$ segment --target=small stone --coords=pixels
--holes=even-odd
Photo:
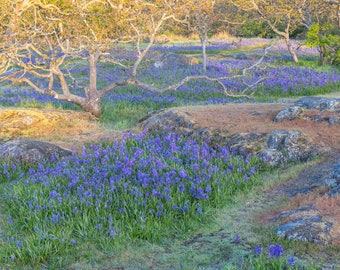
[[[334,116],[329,118],[329,122],[331,125],[340,124],[340,117],[338,116]]]

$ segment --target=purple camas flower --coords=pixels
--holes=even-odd
[[[77,243],[75,239],[71,239],[70,243],[72,244],[70,245],[76,245],[76,243]]]
[[[183,208],[183,210],[185,213],[189,211],[189,208],[186,204]]]
[[[204,214],[203,213],[202,208],[200,204],[198,204],[197,207],[197,213],[200,215]]]
[[[110,237],[115,237],[116,235],[114,227],[110,227],[109,232]]]
[[[52,224],[54,225],[58,223],[59,223],[60,219],[60,215],[59,212],[57,213],[52,213],[52,215],[51,220],[50,218]]]
[[[277,245],[271,245],[269,248],[269,254],[271,259],[277,258],[283,256],[284,256],[284,251],[283,247],[279,244],[275,244]]]
[[[12,224],[13,222],[12,217],[10,216],[7,217],[7,222],[8,224]]]
[[[236,234],[235,237],[234,242],[238,244],[238,242],[239,244],[241,239],[239,234]]]
[[[22,247],[23,244],[22,241],[18,240],[16,242],[16,246],[18,247]]]
[[[291,257],[287,259],[288,265],[290,266],[294,266],[295,264],[295,258],[293,257]]]
[[[262,252],[262,248],[259,244],[258,247],[257,245],[254,251],[256,255],[260,255]]]

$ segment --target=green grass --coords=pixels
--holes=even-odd
[[[325,250],[316,245],[283,240],[276,237],[273,228],[256,224],[252,221],[253,216],[287,203],[284,199],[279,198],[275,201],[266,201],[264,193],[280,183],[297,176],[299,172],[314,164],[312,162],[308,164],[300,164],[287,168],[266,170],[259,176],[253,186],[236,193],[228,200],[224,200],[223,207],[218,209],[211,209],[210,218],[198,222],[193,219],[187,220],[190,230],[182,234],[173,233],[156,241],[137,239],[123,245],[113,245],[109,242],[101,241],[97,242],[90,238],[81,241],[77,240],[77,246],[66,245],[59,247],[53,244],[46,246],[42,251],[36,248],[43,243],[33,235],[29,236],[24,244],[26,247],[22,253],[16,253],[16,258],[22,256],[22,264],[16,265],[10,262],[3,263],[3,267],[11,269],[69,269],[112,269],[120,267],[127,269],[150,269],[155,266],[159,269],[282,269],[287,265],[287,258],[294,256],[297,262],[297,267],[289,269],[302,269],[302,264],[310,269],[319,269],[305,254],[309,254],[316,257]],[[273,243],[282,245],[285,249],[285,256],[272,260],[266,253],[267,248]],[[16,174],[11,173],[13,178],[7,179],[5,174],[0,175],[2,179],[1,190],[8,187],[8,182],[18,178],[22,171],[27,171],[28,167],[15,170]],[[56,239],[62,237],[69,238],[64,227],[64,235],[58,229],[51,232]],[[264,252],[261,256],[254,255],[253,250],[258,245],[263,246]],[[335,256],[340,250],[331,248],[327,250],[328,257]],[[10,251],[0,242],[2,257]],[[23,231],[21,227],[12,227],[13,232]],[[240,242],[235,242],[235,235],[240,234]],[[28,192],[17,189],[18,196]],[[2,217],[3,223],[7,217]]]
[[[279,66],[296,66],[310,68],[320,71],[331,71],[338,70],[340,73],[340,67],[338,67],[330,65],[320,65],[319,60],[317,57],[312,57],[314,58],[308,57],[303,56],[299,58],[299,60],[298,64],[297,64],[292,61],[282,60],[276,60],[278,61],[274,62],[274,65]]]

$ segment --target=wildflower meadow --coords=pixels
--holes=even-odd
[[[227,206],[239,194],[246,194],[261,183],[261,176],[266,169],[254,156],[240,157],[226,148],[216,148],[207,142],[170,132],[152,134],[134,130],[137,121],[151,111],[175,106],[221,104],[232,102],[272,102],[280,99],[340,91],[340,72],[335,68],[315,68],[313,64],[317,58],[317,52],[311,49],[302,51],[300,56],[302,60],[300,65],[291,65],[279,44],[274,46],[258,68],[252,71],[246,79],[248,84],[264,78],[255,88],[252,98],[233,98],[226,95],[215,82],[200,80],[191,81],[175,91],[156,94],[134,87],[123,87],[107,94],[102,103],[103,114],[99,120],[105,125],[126,131],[120,139],[104,138],[98,142],[83,147],[82,151],[62,160],[51,159],[37,165],[19,164],[2,160],[0,164],[2,234],[0,254],[0,263],[7,269],[62,269],[75,260],[70,254],[83,254],[85,249],[90,247],[106,255],[125,248],[143,243],[154,244],[183,235],[188,237],[200,228],[214,221],[219,209]],[[209,61],[206,74],[211,77],[231,76],[222,83],[235,93],[242,93],[245,85],[236,75],[257,61],[263,54],[263,40],[259,38],[258,42],[244,40],[236,45],[228,41],[218,41],[208,46]],[[200,46],[176,44],[153,47],[149,60],[139,74],[141,80],[163,86],[175,83],[186,76],[201,74],[202,65],[173,66],[166,70],[154,66],[155,59],[165,53],[184,54],[199,58]],[[234,265],[225,264],[224,269],[303,269],[315,269],[304,267],[292,253],[274,239],[268,247],[260,243],[250,248],[247,254],[240,258],[229,259]],[[0,89],[0,107],[52,107],[62,109],[79,110],[75,105],[64,101],[58,101],[49,96],[36,93],[23,85],[9,85],[2,83]],[[98,83],[103,86],[124,75],[122,68],[103,63],[98,69]],[[86,84],[88,71],[84,64],[71,62],[68,68],[72,69],[77,80],[72,91],[79,94],[81,86]],[[125,59],[134,58],[134,54],[120,51],[116,54]],[[235,244],[242,243],[242,233],[235,238]]]

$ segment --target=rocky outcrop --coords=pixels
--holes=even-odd
[[[310,242],[322,244],[330,244],[337,240],[340,221],[338,217],[340,211],[336,208],[339,206],[340,184],[340,153],[334,153],[324,161],[302,172],[296,180],[284,189],[284,194],[292,200],[297,196],[304,196],[305,200],[298,199],[298,201],[305,202],[298,207],[289,210],[283,211],[273,217],[272,220],[277,224],[276,231],[277,236],[295,241]]]
[[[270,133],[267,140],[267,144],[265,148],[258,153],[259,158],[262,163],[266,163],[272,166],[274,166],[288,162],[300,162],[309,160],[319,154],[321,150],[314,144],[309,143],[302,135],[299,131],[276,130]]]
[[[325,110],[334,111],[340,110],[340,98],[333,98],[315,97],[304,97],[295,102],[295,105],[298,106],[308,109],[316,109],[321,111]]]
[[[55,159],[59,159],[68,156],[72,155],[71,151],[64,149],[50,143],[39,141],[20,139],[22,140],[12,140],[5,142],[0,143],[0,160],[9,160],[21,163],[29,163],[29,164],[42,162],[43,161],[47,161]]]
[[[294,105],[286,108],[279,112],[274,119],[274,122],[278,122],[291,121],[297,119],[310,120],[316,122],[323,122],[325,121],[332,125],[339,124],[340,122],[340,99],[338,98],[311,97],[300,98]],[[322,113],[318,113],[314,115],[309,115],[305,112],[311,110],[316,110],[320,112],[333,112],[338,115],[329,116],[325,115],[324,117]]]
[[[286,219],[291,220],[277,227],[276,234],[281,237],[294,241],[308,242],[325,244],[329,244],[332,240],[330,233],[333,227],[333,223],[323,220],[322,216],[315,214],[315,208],[311,205],[308,205],[284,212],[279,214],[278,219]]]
[[[274,122],[289,121],[293,120],[299,117],[299,116],[302,112],[302,107],[298,106],[293,106],[286,108],[278,113],[274,119]]]
[[[191,118],[190,114],[174,109],[168,109],[152,113],[147,117],[140,121],[140,126],[144,129],[150,132],[170,131],[194,138],[199,138],[208,142],[212,147],[227,146],[233,153],[244,156],[251,154],[257,154],[262,162],[274,166],[291,161],[306,161],[321,153],[317,146],[308,142],[300,132],[296,131],[277,130],[270,133],[256,133],[258,132],[232,134],[226,129],[214,129],[207,127],[202,127]]]

